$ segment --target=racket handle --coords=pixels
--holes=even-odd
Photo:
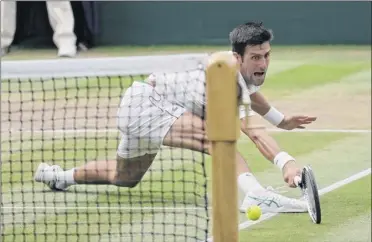
[[[299,185],[301,182],[301,177],[299,176],[295,176],[294,178],[294,182],[296,186],[300,186]]]

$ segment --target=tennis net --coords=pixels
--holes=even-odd
[[[128,188],[111,185],[75,185],[62,192],[54,192],[42,183],[35,182],[34,176],[39,164],[44,161],[50,165],[58,165],[65,170],[80,166],[92,161],[106,161],[115,160],[118,146],[122,137],[117,125],[117,111],[124,93],[135,81],[142,82],[149,73],[192,70],[203,65],[205,54],[164,56],[93,59],[26,61],[3,61],[2,66],[1,101],[1,213],[2,241],[130,241],[205,241],[210,234],[207,169],[210,161],[203,154],[185,149],[162,146],[151,166],[139,184],[133,188]],[[130,142],[140,142],[139,138]]]

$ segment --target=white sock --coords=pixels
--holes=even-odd
[[[74,179],[74,174],[75,168],[65,171],[62,171],[57,173],[58,179],[59,181],[63,181],[68,186],[76,184],[75,180]]]
[[[240,175],[239,174],[238,181],[238,186],[241,191],[245,194],[249,191],[261,190],[264,189],[263,187],[257,180],[252,173],[248,172]]]

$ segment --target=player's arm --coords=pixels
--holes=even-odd
[[[290,186],[295,187],[294,180],[294,176],[298,175],[299,170],[297,165],[295,163],[295,159],[290,155],[286,152],[281,149],[276,141],[270,135],[266,130],[264,126],[259,124],[258,116],[253,115],[246,117],[248,120],[248,127],[245,126],[246,123],[244,118],[241,119],[241,129],[254,143],[262,155],[268,160],[279,167],[282,170],[284,179]]]
[[[282,151],[278,144],[273,137],[272,138],[265,128],[259,121],[258,116],[253,115],[248,117],[248,127],[247,127],[244,119],[241,119],[241,130],[251,139],[262,154],[266,159],[276,164],[275,157]],[[290,158],[293,160],[295,158]]]
[[[251,106],[252,110],[259,114],[269,122],[273,125],[279,128],[287,130],[291,130],[297,128],[303,129],[305,124],[309,124],[316,120],[316,117],[312,117],[304,115],[294,116],[286,116],[279,111],[274,107],[270,105],[265,97],[258,91],[250,95],[251,99]]]

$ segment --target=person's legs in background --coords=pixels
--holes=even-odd
[[[47,9],[50,23],[54,31],[53,40],[58,49],[58,56],[63,57],[74,57],[77,51],[76,46],[76,36],[74,32],[74,25],[75,21],[74,20],[73,11],[71,5],[69,1],[47,1]]]
[[[6,55],[9,50],[10,46],[13,41],[14,36],[16,29],[16,2],[14,1],[1,1],[1,56]]]

